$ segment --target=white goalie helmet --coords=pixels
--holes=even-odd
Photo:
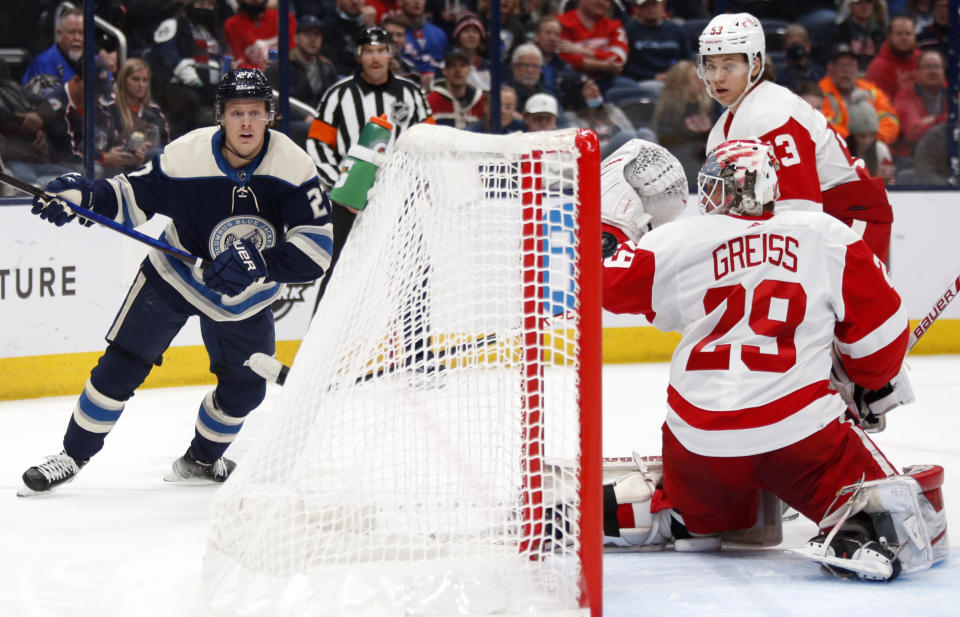
[[[765,205],[776,200],[779,196],[778,175],[779,163],[775,157],[771,146],[757,139],[731,140],[720,144],[708,156],[698,176],[698,195],[701,214],[720,214],[727,213],[754,216],[762,214]]]
[[[704,60],[706,56],[725,54],[745,54],[750,72],[747,87],[735,103],[739,103],[746,92],[762,78],[765,65],[765,37],[763,29],[758,19],[749,13],[737,13],[735,14],[720,14],[713,18],[703,30],[700,36],[697,63],[697,73],[707,86],[707,90],[712,98],[716,98],[705,77]],[[760,71],[755,78],[752,74],[752,68],[756,58],[760,58]]]
[[[672,221],[684,211],[689,191],[685,174],[679,160],[660,145],[640,139],[632,139],[606,158],[601,165],[601,220],[619,228],[633,241],[637,241],[645,233],[660,225]]]

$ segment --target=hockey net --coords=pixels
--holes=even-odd
[[[206,601],[217,614],[282,616],[599,615],[602,525],[599,385],[600,343],[599,156],[593,132],[563,131],[504,136],[479,135],[421,124],[406,132],[395,144],[354,227],[271,418],[214,500],[204,571]]]

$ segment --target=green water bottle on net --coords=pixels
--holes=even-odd
[[[367,195],[374,182],[377,170],[391,138],[393,127],[384,114],[378,117],[371,117],[362,130],[356,143],[350,147],[337,181],[329,194],[330,200],[357,210],[363,210],[367,203]]]

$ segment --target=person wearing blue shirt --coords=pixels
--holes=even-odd
[[[629,46],[628,59],[624,66],[623,76],[639,81],[660,79],[675,62],[692,57],[692,51],[689,41],[682,28],[676,24],[665,19],[665,3],[661,0],[639,0],[634,19],[630,19],[624,24]]]
[[[83,12],[78,9],[72,9],[62,16],[56,31],[56,43],[37,56],[28,66],[21,80],[21,85],[27,85],[36,75],[53,75],[64,84],[80,71],[80,64],[83,54],[83,43],[84,25]]]

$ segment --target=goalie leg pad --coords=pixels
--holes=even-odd
[[[823,539],[820,556],[827,556],[826,546],[830,545],[834,537],[844,533],[857,518],[867,517],[873,529],[861,534],[872,536],[866,540],[873,540],[893,554],[905,573],[923,570],[947,557],[948,551],[945,514],[942,497],[943,469],[939,465],[907,467],[904,474],[849,486],[841,490],[841,495],[853,493],[846,504],[829,514],[820,523],[821,529],[834,529]],[[801,551],[801,556],[823,561]]]
[[[662,479],[662,459],[658,457],[642,457],[635,453],[632,458],[604,460],[604,543],[622,547],[644,547],[663,548],[671,543],[677,552],[694,552],[718,550],[721,542],[718,534],[701,535],[692,533],[687,530],[679,513],[672,508],[655,505],[658,487]]]

